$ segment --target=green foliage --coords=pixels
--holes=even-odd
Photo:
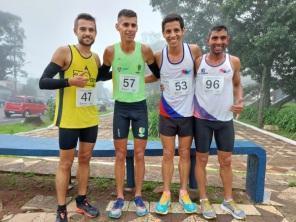
[[[53,121],[55,112],[55,101],[52,97],[48,100],[47,104],[48,108],[48,112],[49,118],[52,122]]]
[[[292,135],[296,133],[296,104],[294,103],[284,105],[279,111],[277,108],[269,108],[265,110],[264,117],[264,121],[266,125],[277,125],[280,129],[284,131],[283,134],[286,136],[288,136],[293,139],[296,135]],[[256,125],[258,109],[254,106],[249,106],[244,109],[240,116],[240,120]]]
[[[292,105],[293,104],[285,106],[277,113],[276,117],[275,122],[280,128],[284,129],[289,132],[294,133],[296,133],[296,114],[295,116],[296,110],[296,104]]]
[[[159,135],[159,127],[158,129],[159,121],[159,116],[158,111],[154,110],[155,111],[150,111],[148,114],[149,125],[148,128],[148,135],[154,137],[158,137]]]
[[[7,75],[12,75],[15,77],[19,75],[25,76],[27,74],[21,69],[25,62],[24,58],[23,45],[23,41],[25,37],[24,30],[20,25],[21,21],[21,18],[15,15],[8,13],[0,11],[0,80],[5,79]]]
[[[42,128],[48,126],[51,122],[50,123],[47,119],[45,122],[45,123],[39,126],[37,126],[33,124],[20,123],[6,124],[1,124],[0,133],[1,134],[13,134],[21,132],[25,132],[33,130],[38,128]]]

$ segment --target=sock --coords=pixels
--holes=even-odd
[[[171,192],[169,190],[167,191],[163,191],[163,193],[164,193],[168,196],[170,197],[171,196]]]
[[[62,211],[66,211],[66,204],[64,205],[58,205],[57,211],[62,212]]]
[[[180,189],[180,191],[179,191],[181,198],[184,194],[185,195],[188,193],[187,190]]]
[[[81,204],[83,203],[86,198],[86,195],[78,195],[76,198],[76,203]]]

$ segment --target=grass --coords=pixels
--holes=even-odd
[[[1,124],[0,133],[1,134],[13,134],[21,132],[25,132],[40,128],[42,128],[46,127],[52,123],[51,121],[46,118],[44,121],[45,122],[41,125],[37,126],[33,124],[18,123],[6,124]]]
[[[289,182],[288,186],[291,187],[296,187],[296,181],[293,181]]]

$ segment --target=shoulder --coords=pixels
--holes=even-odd
[[[71,52],[70,46],[68,45],[64,46],[61,46],[57,48],[54,54],[65,55],[72,53]]]
[[[193,59],[195,59],[201,56],[202,54],[202,52],[200,48],[197,44],[188,44],[193,57]]]
[[[114,52],[114,45],[110,45],[105,48],[105,52],[104,53],[108,55],[108,54],[112,54],[113,56]]]
[[[241,64],[239,57],[235,56],[229,54],[229,56],[230,62],[234,69],[237,70],[238,69],[239,71]]]
[[[57,48],[52,57],[51,61],[59,65],[64,68],[67,67],[71,60],[71,51],[69,46],[62,46]]]
[[[152,51],[152,49],[150,48],[151,47],[145,44],[141,43],[141,49],[143,54],[151,53]]]
[[[96,61],[98,67],[100,67],[101,63],[100,64],[100,59],[98,54],[93,52],[93,55]]]

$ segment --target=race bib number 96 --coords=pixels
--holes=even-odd
[[[79,107],[91,106],[95,105],[95,93],[94,89],[77,88],[76,93],[76,106]]]
[[[221,94],[224,86],[224,77],[220,76],[203,76],[203,89],[205,93],[220,94]]]
[[[126,92],[137,93],[139,90],[139,76],[131,75],[127,75],[125,74],[120,76],[120,84],[119,88],[121,92]]]

